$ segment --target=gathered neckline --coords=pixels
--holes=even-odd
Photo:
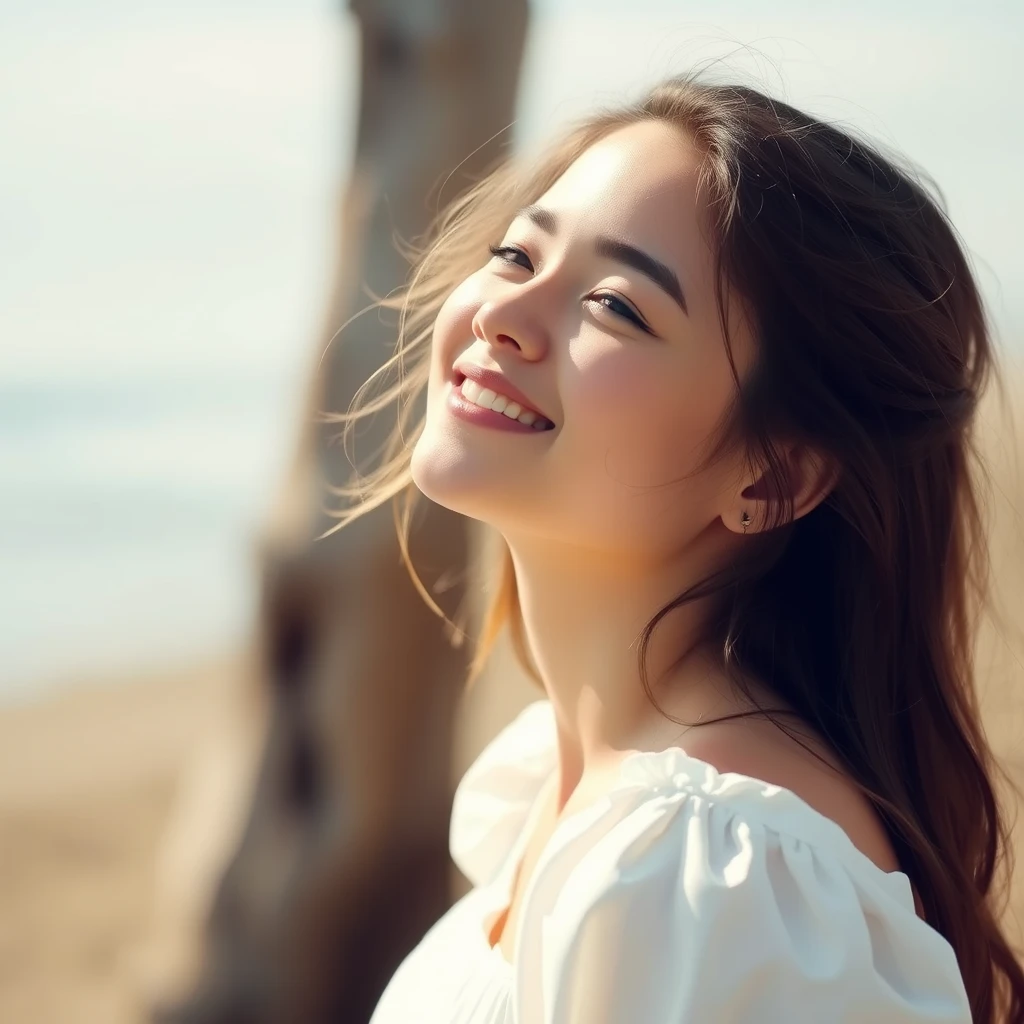
[[[621,757],[612,776],[611,786],[599,797],[562,820],[567,821],[623,791],[643,788],[655,791],[688,789],[710,801],[731,800],[747,795],[760,797],[760,802],[744,804],[764,827],[814,845],[835,844],[841,852],[850,854],[856,862],[884,877],[908,877],[903,870],[887,871],[879,866],[858,847],[839,824],[818,810],[791,789],[737,772],[721,772],[713,765],[689,753],[681,747],[673,745],[658,751],[632,750]],[[550,734],[546,752],[551,762],[536,796],[538,797],[557,765],[554,730],[554,711],[550,700],[543,698],[527,705],[521,713],[544,711],[543,719]],[[776,814],[771,816],[758,812],[767,798]],[[780,821],[779,810],[786,812]]]
[[[623,756],[616,766],[611,785],[597,798],[558,821],[538,859],[521,901],[525,902],[543,866],[584,819],[598,817],[620,794],[642,788],[652,792],[689,791],[711,802],[757,797],[742,804],[763,827],[817,847],[828,847],[849,865],[885,881],[886,886],[899,886],[910,908],[914,908],[913,888],[908,875],[902,870],[886,871],[859,849],[844,829],[790,789],[736,772],[719,772],[713,765],[686,752],[682,747],[674,746],[658,751],[633,750]],[[490,934],[496,919],[510,907],[513,885],[541,809],[542,800],[558,766],[554,738],[554,718],[552,702],[545,698],[528,704],[519,714],[536,717],[541,711],[552,740],[545,752],[551,761],[531,801],[523,826],[493,880],[486,887],[485,912],[478,917],[479,934],[487,950],[510,972],[516,967],[501,951],[500,941],[491,945]],[[766,799],[773,805],[771,814],[762,813]]]

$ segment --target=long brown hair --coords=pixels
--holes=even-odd
[[[409,474],[409,454],[421,429],[432,323],[447,294],[485,260],[486,244],[500,238],[516,208],[539,197],[590,144],[617,128],[652,118],[675,125],[694,139],[703,156],[701,179],[716,256],[718,306],[729,349],[728,298],[736,295],[752,317],[759,349],[755,368],[741,381],[735,369],[736,401],[710,449],[709,460],[739,444],[775,496],[770,526],[749,546],[750,558],[687,590],[655,617],[642,633],[639,655],[643,685],[653,700],[644,665],[651,634],[664,616],[687,601],[716,597],[706,639],[738,675],[760,679],[827,739],[850,775],[876,805],[929,923],[948,939],[956,953],[977,1024],[1024,1021],[1024,974],[999,926],[998,899],[1009,870],[1008,830],[994,790],[995,765],[982,729],[973,681],[974,641],[987,590],[988,568],[974,435],[975,412],[994,365],[985,311],[962,246],[926,179],[851,134],[746,87],[709,85],[687,76],[663,82],[634,105],[588,117],[526,171],[509,159],[444,211],[418,250],[409,286],[382,304],[401,311],[395,357],[360,392],[349,413],[325,417],[350,429],[360,418],[394,408],[398,420],[382,461],[339,494],[350,501],[333,530],[393,498],[404,554],[417,493]],[[841,467],[837,484],[821,507],[793,523],[786,498],[778,439],[805,443]],[[535,678],[521,618],[510,556],[506,548],[474,660],[475,677],[504,625],[524,666]],[[426,601],[441,611],[412,573]]]

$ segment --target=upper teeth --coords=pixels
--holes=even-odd
[[[505,396],[489,388],[484,388],[469,378],[465,378],[461,386],[461,394],[473,404],[497,412],[539,430],[547,429],[549,421],[530,410],[524,410],[519,404]]]

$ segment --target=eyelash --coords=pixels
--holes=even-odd
[[[625,312],[621,312],[609,306],[604,306],[608,311],[627,320],[643,331],[651,333],[650,329],[632,309],[624,301],[609,293],[594,293],[585,298],[600,304],[603,299],[618,303]],[[497,258],[512,266],[523,266],[508,258],[508,253],[522,256],[529,260],[528,254],[516,246],[499,246],[489,245],[488,249],[492,257]]]

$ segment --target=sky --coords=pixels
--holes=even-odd
[[[217,646],[245,634],[253,614],[253,574],[248,545],[294,446],[302,386],[311,371],[331,273],[335,196],[351,158],[357,53],[355,25],[340,0],[186,0],[162,5],[133,0],[0,0],[0,687],[74,669]],[[1024,191],[1019,187],[1024,151],[1016,74],[1024,31],[1024,4],[990,0],[964,4],[865,1],[860,3],[644,0],[536,0],[513,138],[528,151],[592,106],[630,97],[658,78],[699,64],[716,77],[746,80],[816,113],[854,126],[918,162],[937,180],[969,250],[1007,350],[1024,354]]]
[[[330,190],[349,157],[356,51],[352,19],[337,0],[268,0],[157,5],[123,0],[42,0],[31,5],[4,0],[0,8],[0,379],[95,375],[113,359],[125,373],[201,359],[214,368],[291,363],[292,349],[277,340],[289,332],[297,345],[307,344],[326,285]],[[976,256],[992,302],[1016,325],[1023,319],[1014,298],[1024,284],[1024,262],[1010,225],[1024,225],[1024,194],[1017,188],[1024,152],[1014,74],[1024,27],[1024,5],[994,0],[948,6],[917,1],[882,4],[668,2],[664,0],[539,0],[523,72],[517,138],[529,144],[595,102],[611,102],[661,75],[728,56],[720,72],[739,72],[823,115],[848,120],[906,152],[934,175],[949,197],[952,215]],[[260,325],[271,344],[253,352],[252,333]]]

